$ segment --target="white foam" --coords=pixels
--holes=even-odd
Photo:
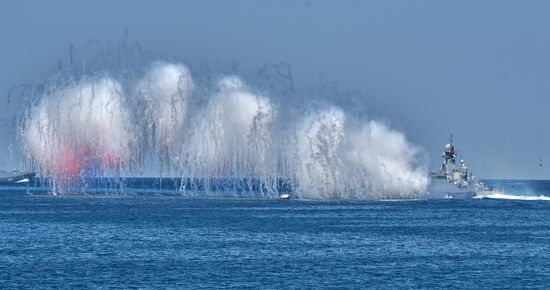
[[[533,196],[515,195],[507,194],[503,192],[493,191],[486,191],[484,192],[479,193],[473,198],[478,199],[495,199],[516,200],[537,201],[550,201],[550,197],[544,196],[543,195],[537,196]]]

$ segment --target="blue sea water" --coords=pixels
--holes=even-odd
[[[240,288],[475,288],[550,288],[550,201],[503,199],[376,201],[315,201],[233,197],[184,197],[168,195],[84,195],[54,196],[34,193],[22,187],[0,187],[0,288]],[[550,183],[541,181],[491,181],[491,185],[498,190],[515,189],[514,195],[528,194],[539,197],[550,191]]]

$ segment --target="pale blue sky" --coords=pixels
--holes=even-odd
[[[550,113],[550,1],[253,1],[0,1],[0,109],[4,122],[0,143],[0,167],[13,166],[15,157],[7,157],[8,144],[17,144],[5,123],[16,110],[5,103],[9,89],[17,84],[38,81],[54,73],[59,59],[67,59],[69,44],[82,49],[92,37],[104,42],[120,40],[124,27],[128,28],[131,39],[137,41],[154,56],[168,56],[174,60],[195,64],[202,61],[228,63],[236,60],[248,68],[258,68],[264,64],[283,61],[292,65],[297,87],[303,91],[317,89],[320,72],[345,89],[361,91],[365,112],[374,118],[387,120],[430,155],[433,166],[438,166],[441,147],[451,132],[455,135],[457,145],[476,174],[483,178],[550,178]],[[537,166],[539,156],[549,162],[542,167]]]

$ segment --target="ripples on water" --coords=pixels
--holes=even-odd
[[[550,201],[488,200],[441,200],[382,202],[338,202],[229,198],[192,198],[161,196],[134,196],[118,197],[78,196],[58,197],[27,194],[23,191],[3,188],[0,193],[0,288],[44,288],[119,287],[170,288],[227,287],[318,288],[339,287],[362,288],[441,288],[547,287],[550,282]]]

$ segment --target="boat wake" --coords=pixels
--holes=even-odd
[[[479,193],[473,198],[478,199],[493,199],[512,200],[516,200],[537,201],[550,201],[550,197],[542,195],[537,196],[519,195],[508,194],[504,192],[498,191],[487,191]]]

